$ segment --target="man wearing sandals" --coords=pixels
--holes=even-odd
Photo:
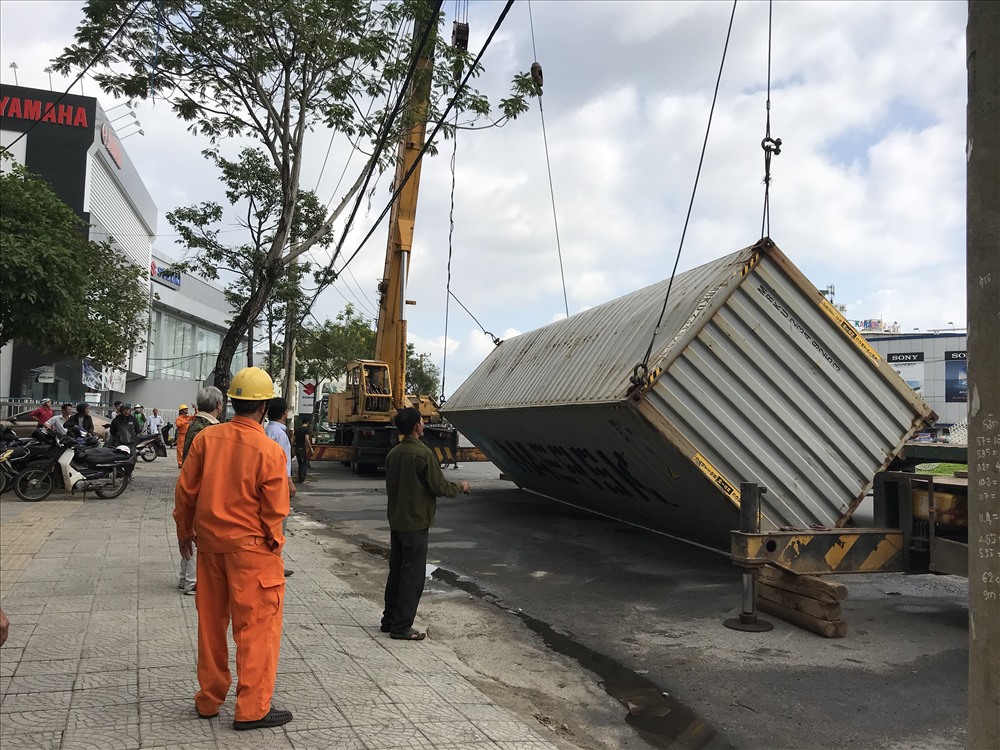
[[[436,497],[455,497],[460,492],[468,494],[471,488],[466,480],[456,483],[445,480],[435,455],[420,439],[425,431],[419,411],[413,407],[398,410],[394,422],[404,439],[388,453],[386,460],[387,512],[391,534],[389,569],[385,591],[385,608],[381,623],[381,631],[389,633],[391,638],[399,640],[421,640],[426,636],[412,627],[424,586],[429,527],[433,525],[436,508]]]

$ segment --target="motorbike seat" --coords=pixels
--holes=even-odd
[[[101,447],[94,447],[90,448],[75,448],[75,458],[83,461],[88,465],[95,466],[129,460],[122,453],[113,449]]]

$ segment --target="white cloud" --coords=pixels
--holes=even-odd
[[[817,287],[833,283],[851,319],[883,316],[906,330],[965,326],[965,3],[823,2],[773,4],[772,135],[783,139],[782,153],[772,160],[771,236]],[[673,265],[694,180],[731,7],[729,3],[579,2],[534,2],[535,47],[545,72],[544,105],[570,312],[577,312],[665,278]],[[562,286],[537,104],[505,128],[459,133],[451,289],[487,329],[505,338],[557,319],[563,311]],[[701,177],[679,268],[684,270],[753,243],[760,233],[767,59],[767,3],[740,3],[736,15]],[[411,340],[440,364],[443,351],[451,175],[449,142],[424,165],[408,296],[419,303],[408,311]],[[146,138],[132,137],[125,143],[162,213],[179,205],[223,197],[200,152],[205,142],[190,135],[162,101],[138,107]],[[0,5],[0,72],[13,83],[8,64],[16,59],[21,84],[47,88],[47,61],[70,42],[81,4],[3,1]],[[495,97],[505,92],[511,75],[534,60],[526,6],[518,3],[483,60],[487,70],[477,85]],[[383,225],[351,265],[351,271],[318,303],[317,317],[333,317],[346,300],[373,302],[386,245]],[[494,346],[454,301],[450,306],[447,383],[453,389]],[[303,183],[328,201],[348,155],[342,138],[334,138],[329,165],[319,177],[330,134],[318,130],[310,135]],[[471,49],[478,50],[500,9],[493,2],[470,5]],[[352,253],[389,195],[384,177],[344,249]],[[166,235],[156,247],[180,254]],[[361,165],[353,159],[347,180]],[[172,231],[161,218],[160,233]]]

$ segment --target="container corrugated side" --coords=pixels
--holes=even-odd
[[[688,441],[709,475],[716,474],[737,487],[740,481],[756,481],[768,489],[761,509],[767,526],[835,525],[842,522],[869,490],[875,474],[897,454],[906,440],[933,414],[864,342],[845,337],[840,316],[821,303],[813,285],[802,286],[798,273],[788,273],[791,264],[776,249],[762,257],[742,283],[687,344],[662,363],[664,372],[645,398],[658,414]]]
[[[632,365],[641,359],[662,304],[666,281],[505,343],[493,353],[456,392],[447,405],[447,417],[522,486],[602,513],[652,525],[683,536],[718,545],[735,523],[739,481],[756,481],[768,488],[762,507],[764,525],[843,524],[872,481],[917,427],[934,414],[872,350],[770,241],[677,276],[671,294],[671,304],[650,362],[655,382],[643,392],[626,398]],[[574,467],[560,451],[593,453],[602,463],[625,464],[643,486],[655,491],[658,502],[602,496],[600,489],[568,480]],[[640,334],[628,335],[615,323],[624,316]]]
[[[643,359],[660,312],[669,281],[665,280],[612,301],[505,341],[495,349],[450,398],[446,408],[450,411],[496,405],[513,406],[619,401],[626,392],[632,368]],[[744,250],[678,275],[671,288],[670,305],[664,317],[663,331],[677,331],[705,312],[698,307],[722,285],[738,282],[738,269],[744,265],[750,253]],[[653,353],[653,359],[661,357],[670,336],[660,335]]]

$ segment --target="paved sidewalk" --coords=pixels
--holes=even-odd
[[[198,720],[194,707],[197,618],[194,599],[176,590],[179,559],[171,513],[174,473],[157,463],[139,467],[132,487],[120,499],[104,500],[88,495],[86,501],[56,494],[42,503],[28,504],[7,493],[0,503],[0,603],[12,622],[10,638],[0,651],[0,746],[13,750],[48,749],[127,750],[135,748],[293,748],[363,750],[542,750],[556,747],[548,739],[488,699],[466,678],[471,675],[445,644],[397,642],[378,632],[380,607],[356,594],[331,571],[330,557],[294,517],[290,520],[286,559],[295,572],[287,583],[281,655],[274,704],[294,712],[295,719],[283,728],[237,732],[231,729],[235,684],[217,720]]]

